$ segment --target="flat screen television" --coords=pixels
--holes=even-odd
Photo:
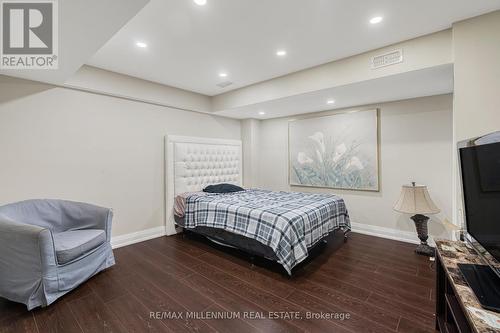
[[[492,301],[500,296],[494,294],[499,292],[497,288],[500,284],[500,132],[495,132],[476,139],[469,140],[459,143],[458,149],[462,187],[464,214],[466,229],[466,237],[469,242],[483,258],[485,265],[468,265],[476,267],[467,267],[463,264],[460,268],[470,286],[475,292],[484,307],[499,311],[500,307],[500,300],[496,300],[496,305],[485,306],[481,301],[481,297],[488,298]],[[477,295],[481,287],[485,295]],[[473,285],[481,282],[486,282],[481,286]],[[492,283],[492,287],[487,287]]]

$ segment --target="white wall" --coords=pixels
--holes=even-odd
[[[64,83],[63,87],[69,87],[91,92],[95,91],[112,96],[119,97],[125,97],[132,100],[143,101],[158,105],[208,113],[212,112],[211,98],[201,94],[133,77],[85,65],[80,68],[75,74]]]
[[[260,136],[259,131],[260,121],[255,119],[246,119],[241,121],[242,155],[243,153],[243,183],[245,187],[250,188],[256,187],[259,173],[259,154],[260,146],[259,142]]]
[[[393,211],[392,207],[399,196],[401,185],[413,181],[427,185],[433,199],[442,212],[432,217],[430,224],[431,235],[443,236],[447,235],[442,223],[444,219],[450,220],[452,201],[451,188],[452,178],[451,174],[452,148],[452,95],[442,95],[367,106],[360,109],[370,109],[375,107],[380,109],[380,172],[381,192],[369,192],[299,187],[289,187],[288,182],[288,122],[290,118],[283,118],[260,121],[260,133],[259,178],[257,182],[261,187],[275,190],[327,192],[339,194],[345,199],[353,222],[396,230],[393,234],[398,236],[398,232],[414,232],[414,227],[408,216]],[[319,115],[329,114],[333,112],[323,112]]]
[[[240,139],[240,121],[203,114],[184,111],[117,98],[0,76],[0,204],[31,198],[61,198],[89,202],[115,209],[113,235],[121,235],[164,225],[164,135],[169,134],[203,136],[218,138]]]
[[[495,12],[457,23],[453,25],[453,46],[455,86],[454,121],[457,141],[471,138],[500,130],[500,11]]]
[[[476,137],[495,131],[500,131],[500,10],[491,13],[456,23],[453,26],[454,85],[454,143]],[[454,203],[454,220],[456,224],[463,225],[462,205],[457,156],[455,152],[454,157],[454,179],[453,183]]]

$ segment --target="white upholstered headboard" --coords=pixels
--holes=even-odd
[[[175,224],[173,213],[174,199],[176,195],[186,192],[200,191],[205,187],[209,185],[221,183],[229,183],[242,186],[242,152],[241,141],[237,140],[229,140],[194,137],[176,136],[169,135],[165,137],[165,167],[166,191],[165,195],[166,201],[166,216],[165,220],[166,234],[171,235],[176,233]]]

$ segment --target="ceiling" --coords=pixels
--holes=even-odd
[[[241,119],[251,118],[260,119],[267,119],[321,111],[331,110],[398,100],[449,93],[453,92],[453,64],[448,64],[415,71],[412,71],[337,87],[265,102],[217,112],[214,114]],[[335,95],[335,104],[330,105],[325,102],[331,99]]]
[[[451,27],[451,23],[500,8],[500,0],[423,0],[413,1],[391,0],[356,0],[207,0],[206,6],[198,6],[191,0],[152,0],[98,51],[87,63],[93,66],[212,96],[238,88],[324,63]],[[375,16],[381,16],[385,19],[375,26],[368,21]],[[219,88],[216,84],[229,79],[233,84],[225,88]],[[286,49],[287,55],[283,57],[275,56],[278,49]],[[147,48],[136,47],[135,42],[147,43]],[[227,78],[219,78],[219,72],[228,73]]]
[[[142,9],[149,0],[71,0],[71,1],[58,1],[59,27],[58,32],[59,36],[58,69],[50,70],[0,70],[0,74],[21,78],[55,84],[62,84],[70,77],[102,46],[126,23],[138,12]]]

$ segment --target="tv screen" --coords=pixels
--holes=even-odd
[[[475,145],[459,149],[460,160],[466,224],[468,233],[498,261],[500,261],[500,142],[488,142],[481,144],[478,139]]]

